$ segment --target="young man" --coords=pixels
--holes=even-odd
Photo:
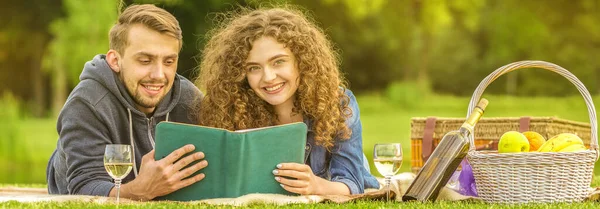
[[[58,118],[57,129],[60,137],[56,149],[49,162],[47,170],[48,191],[52,194],[75,194],[109,196],[117,196],[113,181],[103,166],[104,149],[107,144],[128,144],[132,146],[134,161],[133,171],[123,181],[120,196],[137,200],[149,200],[159,196],[165,195],[203,179],[205,174],[191,175],[197,171],[207,166],[203,153],[197,152],[181,159],[184,154],[192,152],[195,148],[191,145],[184,146],[163,159],[154,161],[154,135],[155,125],[161,121],[173,121],[187,123],[197,123],[191,115],[192,107],[202,95],[200,91],[189,81],[176,73],[178,57],[182,44],[182,36],[179,24],[175,17],[166,11],[153,5],[134,5],[125,9],[109,33],[110,49],[106,55],[98,55],[85,64],[79,83],[69,96]],[[188,168],[182,169],[193,162],[199,162]]]

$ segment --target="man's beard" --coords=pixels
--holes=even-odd
[[[153,108],[157,106],[159,102],[163,99],[161,98],[157,100],[159,101],[153,102],[155,100],[151,99],[144,99],[144,97],[140,94],[136,93],[133,97],[135,103],[140,106],[146,108]]]
[[[134,103],[144,108],[155,108],[162,100],[166,94],[166,90],[168,82],[165,80],[151,79],[139,81],[140,82],[133,81],[129,83],[124,77],[121,70],[121,73],[119,73],[119,77],[121,81],[125,86],[127,91],[131,97],[134,101]],[[162,95],[158,98],[150,98],[146,97],[141,93],[139,88],[146,88],[139,84],[163,84]],[[122,71],[124,69],[121,67]]]

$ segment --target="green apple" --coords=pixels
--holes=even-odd
[[[522,133],[515,131],[510,131],[505,133],[504,133],[501,137],[498,144],[498,152],[501,153],[508,153],[525,152],[529,152],[530,146],[528,139]]]

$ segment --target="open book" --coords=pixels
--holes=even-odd
[[[213,198],[230,198],[252,193],[271,193],[291,195],[292,194],[284,190],[274,178],[273,172],[277,164],[287,162],[303,163],[304,159],[307,131],[307,126],[302,122],[260,128],[235,131],[230,131],[223,129],[194,125],[170,122],[161,122],[156,126],[155,159],[159,160],[165,157],[175,150],[187,144],[194,144],[196,152],[203,151],[208,162],[207,167],[194,174],[202,173],[206,175],[204,179],[189,186],[157,199],[186,201]]]

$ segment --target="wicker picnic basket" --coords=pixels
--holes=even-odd
[[[597,125],[595,108],[589,93],[582,83],[572,73],[557,65],[542,61],[522,61],[506,65],[496,70],[486,77],[478,86],[472,96],[468,109],[468,114],[470,114],[481,97],[486,87],[501,75],[518,69],[533,68],[540,68],[560,74],[576,86],[586,102],[591,127],[590,150],[575,152],[535,152],[513,153],[497,153],[497,151],[479,151],[475,149],[475,141],[472,136],[470,140],[471,145],[467,157],[470,164],[472,166],[479,198],[490,203],[516,203],[539,202],[575,202],[584,200],[589,194],[594,165],[599,156],[598,147]],[[476,130],[481,131],[481,126]]]
[[[561,133],[573,133],[582,138],[586,147],[590,147],[590,124],[586,123],[562,119],[555,117],[501,117],[481,118],[477,124],[474,137],[476,150],[496,150],[498,141],[503,134],[508,131],[517,131],[521,132],[530,131],[534,131],[539,133],[547,139]],[[465,118],[425,117],[413,117],[411,120],[411,168],[412,172],[417,173],[437,146],[445,134],[451,131],[458,130],[465,120]]]

